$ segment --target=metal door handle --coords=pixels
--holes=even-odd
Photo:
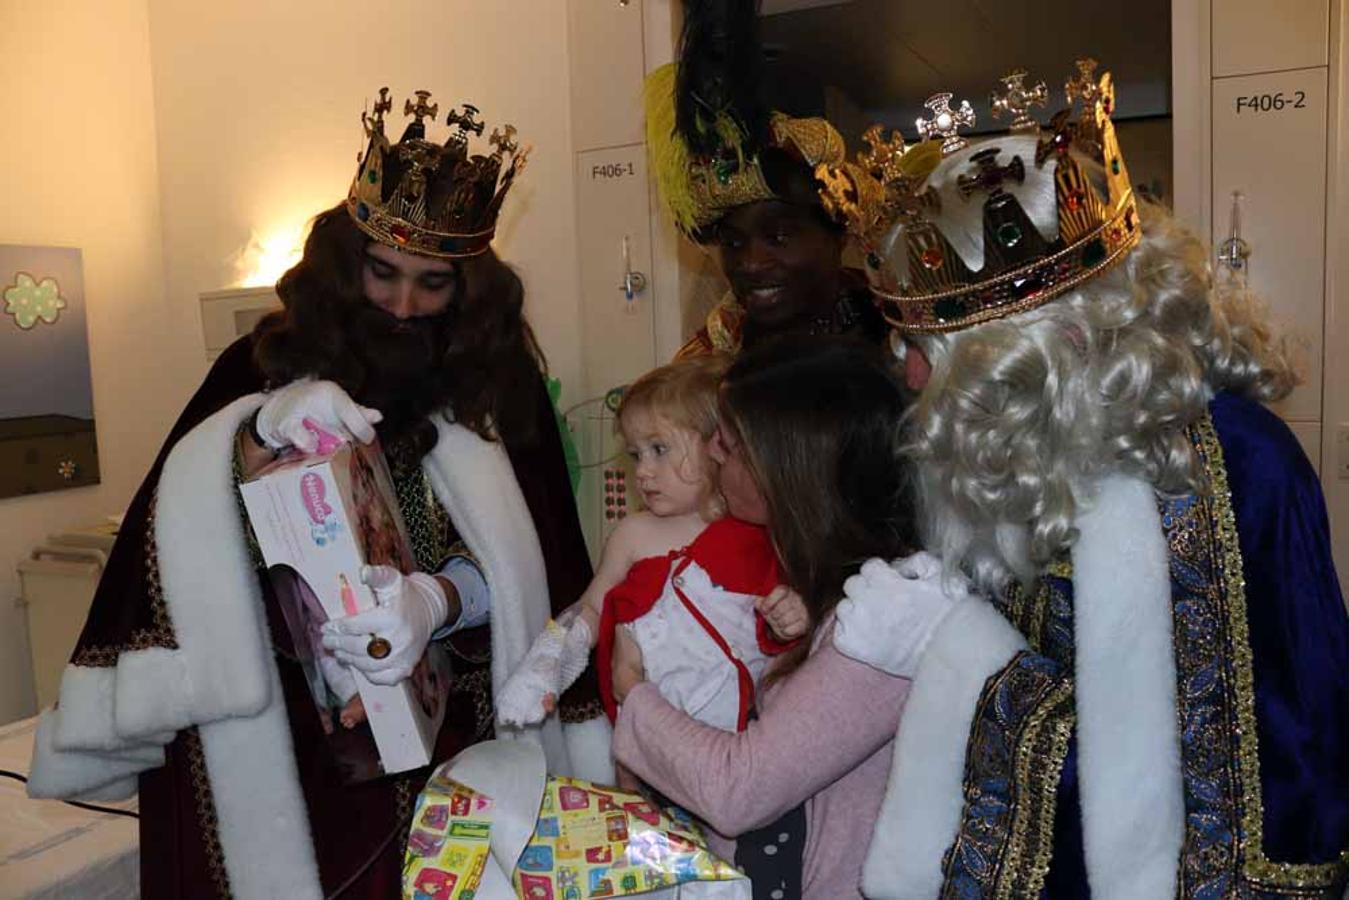
[[[1217,247],[1217,260],[1233,274],[1244,278],[1248,259],[1251,253],[1250,245],[1241,237],[1241,203],[1243,196],[1241,192],[1235,190],[1232,195],[1232,202],[1229,237]]]
[[[647,277],[639,271],[634,271],[631,265],[629,236],[624,234],[621,244],[621,250],[623,265],[623,279],[618,289],[624,293],[626,301],[630,302],[634,300],[636,295],[642,293],[647,285]]]

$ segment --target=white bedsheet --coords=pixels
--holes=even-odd
[[[19,781],[0,776],[0,898],[48,898],[75,897],[105,900],[139,897],[138,821],[127,817],[83,810],[57,801],[29,799]],[[0,769],[28,774],[37,717],[0,727]],[[134,800],[104,805],[135,810],[138,802]]]

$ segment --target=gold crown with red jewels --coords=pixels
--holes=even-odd
[[[362,111],[361,119],[369,142],[349,191],[347,205],[352,218],[364,232],[377,241],[416,254],[439,258],[463,258],[485,253],[493,237],[500,208],[516,176],[523,170],[528,151],[519,147],[514,126],[506,125],[491,132],[489,154],[469,154],[469,135],[481,136],[486,127],[471,103],[447,111],[445,121],[453,130],[443,145],[426,139],[426,120],[435,121],[440,105],[430,102],[430,92],[419,90],[404,103],[404,115],[413,117],[397,144],[391,144],[385,134],[385,115],[393,109],[388,88],[381,88],[371,116]]]
[[[917,120],[920,142],[910,148],[896,131],[888,137],[875,125],[863,136],[870,148],[858,154],[859,168],[819,166],[817,172],[825,207],[845,220],[863,248],[871,288],[888,322],[903,332],[947,332],[1032,309],[1118,264],[1140,240],[1141,232],[1134,194],[1111,120],[1115,99],[1112,75],[1095,76],[1096,61],[1084,58],[1065,85],[1068,107],[1055,114],[1043,134],[1029,109],[1045,104],[1048,93],[1043,82],[1028,87],[1024,70],[1004,77],[1002,92],[991,95],[994,116],[1012,118],[1008,134],[969,142],[958,131],[975,123],[968,101],[953,109],[950,94],[936,94],[925,103],[933,117]],[[952,228],[957,213],[971,221],[970,203],[981,203],[982,228]]]

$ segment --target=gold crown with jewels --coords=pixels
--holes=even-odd
[[[453,130],[443,145],[426,139],[426,120],[435,121],[440,105],[430,102],[430,92],[419,90],[404,103],[404,115],[413,117],[397,144],[391,144],[385,134],[385,115],[393,109],[388,88],[381,88],[371,116],[362,111],[361,119],[369,142],[349,191],[347,207],[356,224],[376,241],[419,255],[450,259],[474,256],[486,252],[493,237],[500,208],[516,176],[523,170],[528,151],[518,146],[515,127],[506,124],[490,133],[490,154],[469,154],[469,135],[481,136],[486,127],[471,104],[447,111],[445,121]]]
[[[1028,87],[1024,70],[1009,74],[991,100],[995,118],[1011,117],[1008,134],[969,142],[958,134],[975,123],[968,101],[953,109],[950,94],[936,94],[925,103],[933,117],[917,120],[920,142],[910,148],[896,131],[888,137],[875,125],[863,136],[870,148],[858,154],[858,168],[818,166],[824,206],[845,220],[864,250],[871,288],[888,322],[903,332],[947,332],[1032,309],[1118,264],[1142,238],[1136,202],[1111,119],[1115,101],[1112,75],[1095,76],[1096,61],[1084,58],[1064,85],[1068,107],[1055,114],[1044,133],[1029,111],[1048,100],[1044,82]]]

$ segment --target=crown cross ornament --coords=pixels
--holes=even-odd
[[[481,136],[485,128],[485,123],[477,117],[479,109],[471,104],[465,103],[462,114],[451,111],[447,113],[446,124],[458,125],[458,135],[466,141],[470,133]]]
[[[447,110],[446,122],[453,130],[444,145],[427,139],[426,129],[440,111],[429,91],[419,90],[404,105],[404,114],[414,118],[395,145],[384,136],[384,117],[392,108],[387,89],[382,89],[372,116],[362,112],[361,119],[369,141],[348,194],[347,209],[360,229],[376,241],[419,255],[449,259],[469,257],[486,252],[493,237],[500,208],[524,161],[513,126],[503,124],[493,131],[491,153],[469,155],[468,135],[481,135],[486,126],[475,107],[465,103],[461,111]]]
[[[1020,156],[1013,156],[1008,166],[997,166],[997,160],[1000,150],[995,146],[973,153],[969,160],[976,164],[971,174],[960,174],[957,179],[958,190],[964,200],[976,191],[984,191],[990,194],[998,193],[1004,180],[1013,179],[1021,184],[1025,182],[1025,168]]]
[[[1094,73],[1098,65],[1097,61],[1088,57],[1074,61],[1078,72],[1076,76],[1065,81],[1065,92],[1067,103],[1071,106],[1079,99],[1085,107],[1090,108],[1097,98],[1099,91],[1098,81]]]
[[[857,160],[860,165],[883,183],[887,183],[899,177],[901,173],[900,162],[907,148],[902,133],[892,128],[889,140],[884,137],[884,128],[879,124],[874,124],[865,131],[861,139],[869,146],[867,150],[858,152]]]
[[[1035,163],[1037,167],[1042,166],[1051,155],[1065,155],[1071,148],[1076,138],[1078,126],[1072,119],[1072,109],[1064,109],[1054,113],[1049,126],[1050,137],[1046,139],[1042,138],[1037,144],[1035,155]]]
[[[362,111],[362,120],[368,137],[376,133],[383,134],[385,114],[392,110],[392,101],[389,96],[389,91],[388,87],[382,87],[379,92],[379,98],[375,103],[373,109],[373,116],[368,116]]]
[[[942,92],[931,96],[924,104],[933,114],[931,119],[917,119],[916,125],[921,141],[938,136],[944,139],[941,148],[944,157],[968,146],[968,141],[958,135],[959,128],[973,127],[975,120],[973,109],[968,101],[961,101],[959,109],[953,110],[950,105],[953,95],[948,92]]]
[[[516,135],[516,129],[510,125],[506,125],[501,129],[493,129],[488,141],[495,149],[494,155],[499,158],[506,154],[515,154],[518,149],[518,144],[514,139]]]
[[[1043,81],[1037,82],[1035,86],[1029,89],[1023,84],[1028,73],[1024,70],[1016,70],[1001,79],[1005,90],[1001,93],[995,92],[989,96],[994,119],[1000,119],[1007,115],[1013,117],[1008,130],[1013,133],[1038,130],[1038,123],[1030,116],[1029,112],[1032,106],[1044,107],[1048,100],[1048,89]]]
[[[431,96],[429,91],[419,90],[414,92],[417,99],[415,105],[410,98],[405,100],[404,115],[415,115],[415,124],[423,125],[422,118],[428,118],[434,122],[439,110],[438,103],[432,105],[427,103]]]

